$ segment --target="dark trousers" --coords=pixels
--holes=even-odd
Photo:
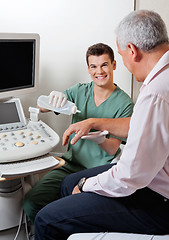
[[[74,187],[82,177],[89,177],[94,176],[109,169],[112,165],[105,165],[95,168],[89,169],[76,173],[70,175],[65,178],[62,184],[61,193],[62,198],[49,204],[41,210],[40,210],[35,219],[35,240],[64,240],[68,238],[68,236],[74,233],[87,232],[120,232],[131,233],[154,234],[169,234],[169,201],[160,195],[148,188],[144,188],[137,191],[131,195],[126,197],[115,198],[105,197],[94,193],[84,192],[79,194],[71,195],[72,191]]]

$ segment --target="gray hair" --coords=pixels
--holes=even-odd
[[[117,39],[119,46],[122,50],[126,50],[127,44],[131,43],[141,50],[145,52],[152,50],[154,48],[159,45],[163,43],[169,43],[168,35],[165,23],[162,19],[159,14],[153,11],[144,10],[140,10],[138,11],[134,11],[127,16],[121,21],[116,30]]]

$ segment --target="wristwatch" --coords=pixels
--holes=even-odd
[[[78,187],[81,192],[83,192],[82,188],[83,188],[84,183],[86,182],[86,178],[84,176],[83,179],[82,177],[78,183]]]

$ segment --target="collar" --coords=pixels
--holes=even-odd
[[[168,64],[169,64],[169,51],[167,51],[160,59],[155,66],[148,75],[145,80],[144,79],[143,85],[147,85],[151,82],[149,81],[152,81],[156,74]]]

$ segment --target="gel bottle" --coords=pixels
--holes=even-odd
[[[67,101],[65,105],[62,107],[57,108],[57,107],[52,106],[52,104],[49,104],[49,96],[42,95],[38,98],[37,103],[37,105],[42,108],[43,108],[54,111],[55,112],[57,112],[63,114],[69,115],[79,113],[81,112],[77,109],[77,106],[73,103],[69,101]]]

